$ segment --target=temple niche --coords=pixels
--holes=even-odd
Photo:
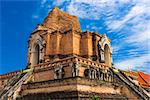
[[[88,31],[82,32],[78,18],[74,16],[62,11],[55,7],[48,15],[44,20],[43,23],[39,24],[36,28],[31,34],[28,41],[28,62],[27,67],[25,70],[9,73],[5,75],[0,75],[0,82],[1,86],[0,97],[1,100],[16,100],[14,99],[23,100],[84,100],[88,100],[92,98],[97,97],[101,100],[139,100],[137,99],[145,100],[149,100],[147,95],[141,88],[136,86],[129,78],[120,71],[113,68],[112,63],[112,55],[111,42],[109,38],[104,34],[100,34],[96,32],[92,32]]]
[[[37,35],[32,35],[35,37],[30,39],[31,43],[30,41],[31,44],[29,44],[29,48],[28,55],[29,55],[28,60],[30,62],[28,62],[31,66],[41,64],[39,63],[43,63],[44,59],[45,45],[45,41],[40,35],[36,34]]]

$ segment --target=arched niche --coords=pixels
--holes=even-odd
[[[31,48],[30,51],[31,49],[30,53],[31,53],[30,57],[31,59],[30,60],[31,66],[38,65],[36,64],[42,63],[42,62],[44,59],[44,54],[45,42],[41,36],[37,35],[35,36],[34,37],[34,38],[30,48]]]
[[[39,64],[40,60],[40,48],[39,44],[34,44],[33,49],[32,47],[31,58],[31,62],[30,60],[31,64],[31,65],[35,65]]]
[[[105,64],[110,67],[111,65],[111,54],[109,46],[106,44],[104,46],[104,56]]]

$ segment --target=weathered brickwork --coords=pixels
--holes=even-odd
[[[100,63],[102,62],[109,66],[110,67],[112,66],[112,62],[111,58],[112,52],[110,44],[110,40],[108,39],[106,35],[101,35],[95,32],[91,32],[87,31],[83,32],[80,29],[80,25],[76,17],[68,14],[59,10],[58,8],[54,8],[45,19],[43,23],[43,24],[38,25],[38,26],[29,39],[28,59],[28,64],[31,65],[35,65],[41,63],[58,60],[67,57],[75,55],[96,61]],[[40,56],[38,58],[37,53],[40,52]],[[104,48],[107,44],[108,48]],[[107,56],[105,58],[105,60],[103,56]],[[37,62],[35,58],[37,58]],[[107,51],[109,52],[104,52]]]

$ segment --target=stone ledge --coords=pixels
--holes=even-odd
[[[36,82],[25,84],[22,85],[22,90],[31,89],[41,88],[52,87],[59,86],[68,85],[72,84],[70,85],[82,85],[95,86],[99,85],[100,86],[105,86],[110,87],[117,83],[108,82],[106,81],[102,81],[94,79],[90,79],[81,77],[70,77],[68,78],[58,79],[46,81]]]
[[[92,97],[97,97],[101,99],[109,99],[113,100],[111,99],[116,100],[116,99],[123,100],[127,100],[127,96],[126,98],[125,96],[118,94],[102,93],[100,94],[92,92],[88,92],[74,91],[63,91],[61,92],[44,93],[39,93],[35,94],[37,93],[31,94],[26,95],[22,97],[21,96],[21,100],[34,100],[32,99],[36,100],[34,99],[39,100],[49,100],[47,99],[54,100],[59,99],[64,100],[68,100],[73,99],[78,100],[82,99],[87,100],[92,99]]]

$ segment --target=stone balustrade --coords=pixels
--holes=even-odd
[[[29,67],[32,67],[36,69],[49,67],[56,66],[62,64],[62,65],[67,63],[74,62],[79,62],[81,64],[92,66],[97,68],[108,69],[110,68],[103,63],[98,63],[94,61],[91,61],[91,60],[80,57],[73,56],[75,57],[70,57],[62,59],[59,59],[59,61],[55,61],[51,62],[43,63],[37,65],[31,66]]]
[[[21,72],[19,71],[14,71],[16,72],[11,72],[6,74],[0,75],[0,79],[9,78],[10,78],[18,74],[19,73]]]

